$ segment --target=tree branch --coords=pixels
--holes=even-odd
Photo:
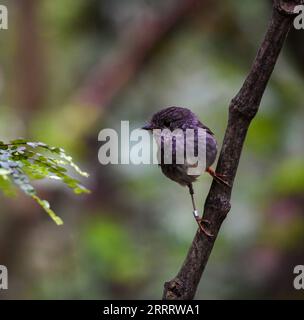
[[[235,178],[245,138],[251,121],[257,113],[263,94],[287,35],[292,25],[294,16],[293,9],[296,5],[303,4],[303,0],[274,0],[272,15],[265,37],[259,49],[250,71],[242,87],[238,93],[232,100],[229,107],[229,119],[216,171],[220,174],[225,175],[228,182],[232,187]],[[214,237],[210,239],[201,233],[197,232],[186,258],[180,270],[174,279],[165,283],[164,288],[163,299],[181,300],[186,299],[193,299],[198,285],[208,260],[221,225],[230,209],[230,202],[232,189],[217,183],[213,181],[204,206],[204,218],[210,221],[210,229]]]

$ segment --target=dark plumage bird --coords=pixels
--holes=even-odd
[[[194,154],[199,156],[198,149],[198,144],[200,131],[199,128],[205,130],[206,148],[204,155],[203,163],[206,163],[206,168],[203,168],[201,173],[206,172],[210,174],[218,182],[229,186],[222,178],[221,176],[217,175],[211,167],[215,160],[217,155],[217,143],[213,133],[209,128],[202,123],[192,111],[186,108],[172,106],[164,109],[154,114],[152,118],[142,129],[148,130],[161,129],[161,130],[168,129],[172,132],[177,129],[181,129],[185,138],[187,129],[193,129],[194,133]],[[172,144],[172,163],[170,164],[165,163],[164,146],[164,137],[162,136],[158,143],[158,153],[160,157],[160,164],[159,164],[164,175],[183,186],[187,186],[190,192],[193,208],[193,214],[201,230],[208,236],[212,236],[205,227],[208,226],[209,222],[200,218],[197,211],[194,199],[194,193],[192,183],[196,181],[200,174],[196,175],[189,175],[188,172],[189,168],[194,168],[193,164],[187,163],[185,151],[186,139],[182,139],[179,142],[179,138],[173,137],[171,144]],[[181,164],[176,161],[176,155],[180,147],[183,148],[185,162]]]

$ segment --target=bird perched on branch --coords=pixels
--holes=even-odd
[[[217,142],[211,130],[202,123],[192,111],[186,108],[172,106],[164,109],[152,115],[152,119],[141,129],[152,131],[157,143],[158,149],[159,164],[163,174],[167,177],[183,186],[187,186],[191,197],[193,208],[193,214],[201,231],[211,238],[213,236],[208,230],[209,221],[202,219],[199,215],[195,204],[193,184],[203,172],[207,172],[218,182],[226,186],[230,186],[223,178],[223,176],[216,174],[211,167],[215,160],[217,155]],[[198,159],[195,163],[189,160],[186,153],[187,149],[186,144],[191,140],[194,149],[192,159]],[[194,169],[198,166],[199,160],[204,163],[204,167],[200,171],[193,174],[189,174],[189,169]],[[171,144],[172,148],[168,148],[172,154],[171,158],[171,163],[166,162],[168,155],[166,155],[165,149],[167,144]],[[203,141],[204,149],[203,153],[199,153],[200,141]],[[182,163],[177,161],[177,154],[183,154],[183,159]],[[171,140],[167,138],[169,132],[178,132],[170,136]],[[187,134],[190,128],[193,132],[192,136]],[[203,159],[198,158],[201,156]]]

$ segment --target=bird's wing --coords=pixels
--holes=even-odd
[[[198,121],[198,127],[200,127],[206,130],[207,132],[208,133],[212,135],[214,135],[214,133],[206,126],[202,123],[203,122]]]

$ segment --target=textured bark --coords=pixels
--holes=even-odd
[[[293,11],[295,5],[303,4],[303,0],[274,0],[273,6],[272,16],[264,39],[259,49],[250,71],[242,87],[238,93],[232,100],[229,107],[229,119],[216,171],[220,174],[225,175],[228,182],[231,186],[231,188],[224,186],[213,181],[204,206],[204,218],[210,221],[210,230],[214,237],[210,238],[203,234],[197,232],[186,258],[180,270],[175,278],[170,281],[165,283],[164,288],[163,299],[181,300],[186,299],[193,299],[198,285],[208,260],[218,233],[223,222],[231,207],[230,202],[232,188],[246,135],[251,121],[257,113],[263,94],[287,35],[291,27],[294,18]]]

